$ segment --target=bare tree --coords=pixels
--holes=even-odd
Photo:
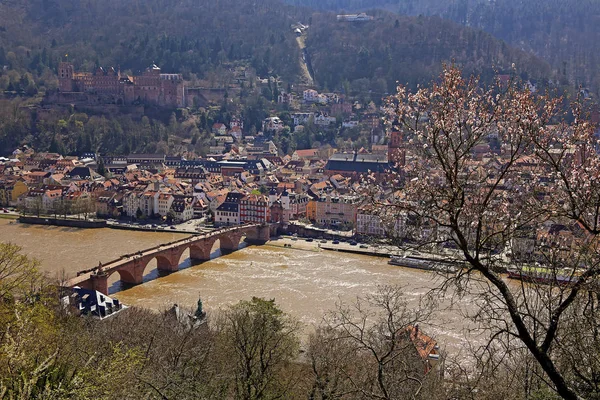
[[[7,243],[0,243],[0,302],[4,299],[11,297],[18,297],[38,289],[43,277],[38,270],[39,263],[35,260],[28,257],[21,252],[22,248],[18,245]]]
[[[311,399],[349,398],[364,399],[433,398],[436,386],[441,389],[439,370],[432,370],[427,354],[424,360],[418,349],[436,345],[432,338],[425,344],[418,330],[418,323],[428,320],[433,309],[432,303],[426,302],[416,307],[409,307],[403,297],[402,288],[393,286],[381,286],[377,293],[350,304],[339,303],[336,311],[331,313],[325,320],[325,324],[311,337],[308,354],[312,366],[313,378]]]
[[[298,355],[299,344],[297,335],[299,328],[299,324],[286,315],[275,305],[274,300],[266,300],[254,297],[251,301],[242,301],[223,312],[216,322],[219,338],[219,351],[224,355],[226,361],[233,370],[230,376],[234,381],[232,394],[234,398],[247,400],[262,399],[280,399],[288,397],[296,384],[298,377],[286,374],[286,370],[290,371],[292,363]]]
[[[459,68],[446,65],[440,79],[428,88],[409,93],[402,86],[387,102],[387,116],[391,128],[402,132],[408,167],[401,168],[395,182],[402,195],[376,202],[387,216],[393,215],[405,222],[394,234],[402,245],[418,246],[464,263],[464,267],[442,285],[456,284],[462,294],[468,293],[477,307],[470,316],[490,333],[490,342],[484,348],[496,352],[504,348],[505,354],[522,346],[531,355],[541,370],[539,376],[563,398],[575,399],[584,394],[598,396],[594,377],[600,372],[591,358],[585,369],[574,370],[575,364],[566,360],[580,351],[565,336],[567,332],[583,334],[582,315],[587,312],[588,321],[600,321],[595,301],[585,309],[576,307],[587,298],[594,298],[600,270],[597,243],[600,224],[600,161],[593,125],[588,122],[582,104],[576,103],[569,115],[562,112],[562,99],[528,92],[514,79],[507,83],[500,82],[488,89],[483,89],[477,78],[464,79]],[[498,272],[508,268],[516,275],[544,283],[510,283]],[[587,345],[597,349],[597,342],[586,336]]]

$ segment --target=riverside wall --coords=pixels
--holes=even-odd
[[[70,219],[47,217],[25,216],[19,216],[18,222],[26,224],[47,225],[80,228],[106,228],[108,223],[104,220],[86,220]]]

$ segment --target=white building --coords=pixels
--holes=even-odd
[[[356,233],[360,235],[385,236],[386,234],[382,220],[379,216],[359,211],[357,214]]]
[[[308,89],[303,92],[303,100],[306,102],[315,102],[317,101],[319,97],[319,93],[316,90],[312,89]]]
[[[171,207],[172,212],[173,210],[175,221],[180,222],[184,222],[190,220],[194,217],[194,200],[193,196],[178,196],[174,198]]]
[[[234,192],[229,192],[224,202],[217,208],[215,212],[215,216],[214,220],[215,226],[240,225],[240,202],[244,195],[240,193]]]
[[[168,213],[174,200],[174,196],[169,193],[159,193],[155,198],[155,204],[154,208],[158,214],[164,217],[167,216]]]
[[[140,192],[130,191],[124,195],[122,200],[123,204],[123,209],[125,213],[129,216],[136,216],[137,211],[140,207]]]
[[[159,211],[155,207],[155,198],[160,194],[155,191],[146,191],[140,196],[139,201],[139,207],[142,212],[143,216],[149,217],[153,215]]]
[[[370,21],[374,19],[374,17],[373,16],[369,16],[365,13],[362,13],[358,14],[337,15],[337,19],[338,21],[347,22],[351,22]]]
[[[397,237],[405,230],[405,217],[397,216],[388,219],[387,217],[385,222],[382,217],[364,208],[360,208],[357,213],[356,218],[356,234],[361,235],[379,236],[382,237],[386,236]]]
[[[309,112],[307,113],[294,113],[290,115],[293,119],[294,126],[303,125],[309,122],[311,118],[314,118],[314,113]]]
[[[279,117],[268,117],[270,118],[266,118],[263,122],[263,131],[267,132],[271,131],[275,131],[278,132],[284,129],[284,124]]]
[[[328,126],[336,123],[336,118],[322,113],[314,117],[314,121],[315,125],[324,126]]]

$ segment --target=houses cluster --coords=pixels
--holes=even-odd
[[[233,145],[228,152],[190,161],[183,157],[158,154],[133,154],[118,156],[87,154],[77,157],[35,151],[27,146],[17,149],[8,157],[0,159],[0,207],[12,206],[31,214],[60,215],[95,215],[106,218],[144,219],[180,222],[196,218],[206,218],[217,226],[251,223],[277,223],[285,225],[293,221],[310,222],[319,227],[353,229],[356,234],[368,236],[408,236],[416,232],[423,237],[439,240],[450,233],[416,223],[409,214],[387,215],[371,203],[372,193],[367,193],[368,182],[378,182],[377,202],[393,204],[403,200],[402,182],[408,182],[421,174],[407,139],[401,132],[391,131],[387,145],[343,153],[327,145],[312,149],[296,150],[290,155],[282,156],[272,141],[257,139],[243,150]],[[586,240],[585,231],[576,225],[565,225],[558,222],[521,227],[511,246],[514,257],[532,257],[537,249],[561,245],[567,255],[572,246]],[[467,168],[470,174],[482,177],[499,175],[506,162],[503,146],[493,134],[489,139],[474,147]],[[540,195],[544,194],[544,188],[551,184],[547,175],[533,172],[542,168],[533,157],[523,154],[514,164],[515,174],[527,182],[528,176],[536,177]],[[242,123],[234,122],[239,125],[214,124],[215,136],[223,136]],[[506,190],[508,197],[513,188],[500,182],[497,191]],[[433,169],[426,172],[433,183],[440,172]],[[568,153],[568,157],[582,157],[575,152]]]
[[[416,215],[402,210],[414,208],[415,198],[406,198],[406,191],[402,183],[425,179],[434,191],[437,184],[442,187],[446,179],[442,170],[433,166],[426,169],[418,162],[418,157],[400,132],[391,132],[388,157],[395,155],[398,162],[396,184],[380,185],[380,192],[376,194],[378,205],[362,202],[357,210],[355,232],[360,235],[394,237],[399,240],[413,240],[421,242],[451,244],[453,235],[450,229],[418,219]],[[497,134],[491,132],[481,143],[472,147],[469,159],[463,163],[461,174],[477,184],[465,184],[465,198],[475,197],[480,190],[493,189],[494,194],[489,200],[490,207],[496,211],[501,218],[520,220],[522,210],[515,206],[515,196],[535,190],[536,201],[543,205],[545,199],[556,195],[556,186],[560,184],[550,168],[537,157],[526,152],[514,156],[509,145],[503,144]],[[488,251],[502,252],[503,257],[524,262],[547,262],[549,253],[558,260],[568,261],[577,249],[588,246],[596,240],[583,226],[581,222],[562,219],[559,215],[550,220],[545,216],[539,220],[533,218],[518,225],[508,244],[501,249],[494,248]],[[549,150],[549,155],[579,166],[587,158],[586,153],[594,149],[569,146],[564,148],[553,148]],[[483,226],[483,236],[496,234],[503,226],[501,221],[499,228],[495,219],[490,217],[490,226]],[[466,241],[477,237],[474,226],[465,228]],[[506,167],[510,162],[511,173],[506,175]],[[378,206],[386,203],[391,207]]]
[[[241,110],[233,111],[233,117],[227,117],[226,121],[216,121],[212,127],[212,136],[207,154],[210,158],[234,151],[236,157],[255,157],[257,153],[264,153],[267,147],[270,155],[278,155],[278,150],[271,140],[285,131],[292,136],[307,129],[321,133],[330,138],[339,134],[338,129],[354,131],[343,136],[343,148],[353,148],[356,142],[360,142],[362,147],[380,146],[386,144],[386,137],[382,121],[382,110],[372,102],[364,104],[351,100],[349,95],[341,92],[327,93],[320,93],[316,90],[305,86],[294,87],[290,84],[286,91],[278,90],[278,107],[271,109],[260,125],[244,126]],[[269,77],[270,87],[277,86],[279,81]],[[309,144],[313,144],[313,138]]]
[[[31,214],[60,216],[81,215],[132,220],[160,220],[168,222],[179,222],[206,217],[217,226],[241,224],[249,222],[286,224],[295,220],[311,221],[319,226],[351,228],[355,226],[359,208],[364,198],[361,194],[361,176],[366,173],[387,174],[391,167],[385,155],[373,155],[363,150],[350,153],[338,153],[330,146],[323,146],[317,149],[297,150],[291,155],[281,157],[271,141],[255,141],[242,156],[233,148],[227,153],[194,160],[158,154],[133,154],[118,156],[85,155],[78,157],[36,151],[26,146],[14,151],[11,157],[0,159],[0,206],[11,206]],[[232,130],[223,124],[214,124],[215,137]]]
[[[290,117],[287,123],[291,132],[301,132],[310,124],[322,131],[333,129],[357,129],[362,137],[369,137],[369,143],[374,146],[383,144],[385,140],[385,133],[382,126],[381,111],[372,102],[365,105],[361,104],[357,101],[352,101],[348,94],[340,93],[321,93],[311,88],[303,90],[297,90],[289,93],[279,92],[278,103],[286,107]],[[263,132],[279,132],[285,128],[284,121],[273,115],[265,119],[263,126]]]
[[[344,96],[338,93],[333,92],[325,93],[320,93],[316,90],[308,87],[307,89],[297,92],[286,93],[285,91],[281,91],[278,95],[277,102],[280,104],[284,104],[293,105],[297,107],[303,106],[318,105],[324,106],[326,105],[333,106],[337,104],[346,104]],[[346,111],[351,112],[352,104],[348,103],[347,102]],[[340,107],[334,107],[335,109]]]

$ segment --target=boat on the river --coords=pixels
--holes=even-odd
[[[455,273],[458,268],[454,265],[452,263],[411,257],[407,256],[392,255],[389,260],[387,264],[410,268],[432,271],[448,273]]]
[[[512,267],[507,270],[508,277],[512,279],[516,279],[528,282],[532,282],[546,284],[569,285],[575,284],[579,279],[579,275],[578,271],[574,271],[571,269],[562,269],[550,268],[539,266],[524,266],[519,268]]]

